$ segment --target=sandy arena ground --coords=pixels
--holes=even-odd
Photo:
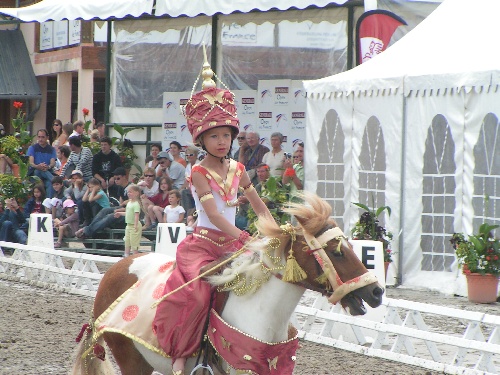
[[[75,346],[75,339],[83,323],[87,322],[91,310],[92,298],[67,294],[0,279],[0,374],[19,375],[31,375],[66,374],[72,361],[72,353]],[[437,373],[424,369],[384,360],[371,358],[341,350],[301,341],[301,348],[297,354],[297,364],[294,374],[301,375],[334,374],[350,375],[359,374],[413,374],[420,375]],[[391,288],[386,292],[389,297],[436,304],[475,311],[479,311],[499,315],[499,303],[487,305],[469,303],[466,298],[446,296],[433,292]]]

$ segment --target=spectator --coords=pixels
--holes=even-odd
[[[160,166],[160,168],[157,173],[157,177],[161,177],[165,176],[170,178],[173,182],[173,189],[180,189],[184,183],[185,177],[185,169],[182,165],[177,162],[173,160],[172,156],[167,152],[163,151],[158,154],[158,158]]]
[[[84,133],[85,127],[84,129],[85,124],[83,121],[79,120],[73,123],[73,131],[70,136],[70,138],[72,137],[76,137],[80,138]]]
[[[77,205],[70,199],[63,202],[64,215],[61,221],[60,219],[54,219],[54,226],[58,231],[58,241],[54,244],[54,248],[59,248],[63,246],[63,238],[70,238],[74,237],[77,230],[78,230],[79,216],[76,210]]]
[[[191,190],[190,183],[191,170],[193,166],[199,162],[198,157],[199,149],[193,146],[189,146],[186,151],[186,157],[188,161],[187,166],[185,170],[185,178],[184,183],[181,188],[181,204],[187,213],[191,209],[195,207],[194,201]]]
[[[0,154],[0,174],[11,173],[13,163],[12,159],[8,156],[4,154]]]
[[[105,131],[105,123],[103,121],[99,121],[96,125],[96,128],[94,128],[98,131],[99,137],[99,139],[106,136]]]
[[[51,196],[52,190],[52,181],[53,175],[51,171],[54,167],[56,162],[56,154],[55,150],[48,142],[48,133],[46,129],[40,129],[37,133],[37,143],[29,147],[27,153],[29,160],[29,174],[32,174],[40,178],[44,184],[47,194]]]
[[[246,170],[253,184],[256,185],[258,182],[255,169],[257,165],[261,163],[264,155],[269,152],[269,148],[260,144],[260,137],[258,133],[254,132],[248,132],[246,136],[247,146],[243,146],[240,148],[239,159],[240,162],[245,165]]]
[[[178,162],[179,163],[185,168],[187,164],[186,161],[182,158],[181,153],[182,148],[181,144],[177,141],[172,141],[170,144],[170,153],[172,156],[174,161]]]
[[[96,129],[95,129],[90,132],[90,142],[95,143],[101,142],[100,141],[99,131]]]
[[[84,194],[82,198],[83,204],[84,225],[89,224],[92,220],[98,213],[101,209],[110,207],[110,203],[109,199],[107,195],[102,188],[99,180],[95,178],[91,178],[87,183],[88,189]]]
[[[69,146],[69,138],[71,135],[73,131],[73,124],[70,122],[66,123],[62,126],[62,131],[65,137],[65,141],[63,143],[61,139],[61,141],[59,145],[64,145]]]
[[[111,149],[112,145],[112,138],[105,136],[100,139],[101,150],[93,156],[92,165],[92,172],[93,176],[99,180],[103,189],[107,189],[109,185],[111,185],[114,183],[112,173],[117,167],[122,167],[122,163],[120,158],[118,154]]]
[[[24,207],[24,215],[27,221],[31,213],[45,213],[43,202],[46,197],[44,186],[41,184],[39,185],[35,185],[32,190],[31,198],[27,201]]]
[[[114,217],[116,218],[125,217],[126,226],[124,239],[125,243],[125,250],[124,257],[128,257],[130,253],[137,254],[140,246],[140,241],[142,234],[142,226],[139,220],[141,209],[140,199],[141,189],[136,185],[131,185],[128,192],[129,198],[125,212],[121,211],[114,211]]]
[[[71,153],[69,146],[65,145],[60,145],[56,151],[57,160],[56,161],[56,166],[55,170],[57,174],[57,175],[61,176],[61,173],[63,168],[66,164],[68,160]]]
[[[153,168],[157,172],[158,172],[159,166],[159,162],[157,158],[158,155],[161,151],[161,145],[159,144],[152,144],[151,147],[151,154],[152,160],[146,163],[146,167]]]
[[[125,211],[125,207],[128,201],[128,187],[130,184],[126,176],[126,171],[122,166],[113,172],[115,183],[110,189],[122,191],[122,195],[119,200],[120,204],[117,206],[102,209],[94,218],[90,224],[78,230],[75,235],[79,238],[93,238],[96,234],[109,227],[116,228],[124,228],[125,224],[125,217],[114,218],[114,211]]]
[[[258,178],[258,183],[255,187],[256,190],[260,197],[262,189],[267,181],[271,175],[270,172],[270,168],[267,164],[263,163],[262,163],[258,165],[256,169],[256,173]]]
[[[145,179],[137,184],[141,188],[142,192],[140,198],[141,202],[141,206],[144,212],[145,216],[145,224],[146,228],[150,229],[152,223],[148,214],[149,208],[155,205],[151,202],[150,198],[157,194],[159,190],[159,183],[155,179],[155,172],[153,168],[145,168],[143,178]]]
[[[62,130],[63,125],[61,121],[62,120],[56,119],[53,121],[52,128],[52,138],[51,136],[52,141],[52,145],[56,150],[62,145],[65,143],[67,138],[65,132],[64,134],[63,129]]]
[[[79,222],[84,224],[84,220],[83,209],[84,211],[83,197],[88,188],[88,186],[84,183],[83,178],[83,173],[79,170],[76,169],[71,172],[71,185],[66,189],[64,193],[66,199],[71,199],[77,204],[79,217]]]
[[[91,152],[88,147],[82,147],[81,140],[79,137],[70,137],[69,141],[71,152],[70,156],[67,163],[62,169],[61,175],[67,177],[71,176],[71,171],[75,169],[82,171],[84,181],[87,182],[92,176],[92,163],[93,157]]]
[[[296,200],[294,199],[299,191],[303,189],[304,180],[303,157],[303,145],[302,143],[301,150],[297,149],[294,153],[293,158],[293,162],[289,159],[285,159],[284,165],[285,171],[283,175],[282,181],[284,185],[289,184],[290,186],[290,196],[291,200]]]
[[[234,160],[239,160],[239,154],[241,147],[247,147],[246,136],[246,132],[244,131],[240,131],[237,137],[237,141],[239,146],[237,150],[234,152],[233,157]]]
[[[283,173],[283,165],[285,158],[285,153],[281,146],[283,141],[283,136],[280,132],[276,132],[271,134],[270,140],[272,149],[263,156],[262,162],[268,165],[270,169],[270,175],[281,178]]]
[[[180,191],[174,189],[168,193],[169,205],[166,206],[164,210],[164,223],[182,223],[184,220],[185,211],[183,207],[179,204],[181,197]]]
[[[54,176],[52,180],[52,185],[51,194],[48,194],[47,198],[45,198],[42,204],[45,208],[45,212],[52,215],[52,219],[59,218],[62,216],[63,211],[62,204],[65,199],[63,181],[62,177],[58,176]]]
[[[167,177],[161,177],[159,184],[159,190],[157,194],[150,198],[150,202],[154,203],[147,208],[147,215],[149,218],[149,222],[152,225],[146,225],[142,230],[151,230],[156,228],[157,224],[163,221],[163,213],[164,209],[169,203],[169,197],[168,193],[172,188],[172,181]]]
[[[195,208],[194,208],[187,212],[186,227],[192,229],[194,229],[197,225],[197,217]]]
[[[3,213],[0,217],[0,241],[4,241],[23,244],[27,244],[27,235],[20,227],[24,224],[26,220],[18,205],[17,201],[13,198],[9,198],[5,200],[5,208]]]

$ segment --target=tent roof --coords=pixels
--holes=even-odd
[[[123,18],[127,16],[138,17],[144,14],[152,15],[154,0],[44,0],[35,4],[20,8],[0,8],[0,13],[14,17],[26,22],[36,22],[82,19],[86,20],[95,19]],[[266,11],[272,9],[284,10],[292,8],[303,9],[310,6],[323,7],[330,4],[343,5],[347,0],[257,0],[250,1],[246,0],[199,0],[195,1],[189,0],[157,0],[155,15],[160,16],[167,15],[171,17],[185,16],[194,17],[198,15],[213,15],[217,13],[229,14],[235,12],[241,12],[245,13],[254,10]]]
[[[318,80],[304,81],[304,86],[309,95],[339,93],[348,94],[366,92],[374,95],[395,90],[403,90],[407,96],[411,91],[457,89],[478,89],[492,85],[500,84],[500,50],[495,45],[493,36],[498,33],[497,26],[500,9],[500,1],[496,0],[445,0],[438,8],[416,27],[392,46],[371,60],[346,72]]]

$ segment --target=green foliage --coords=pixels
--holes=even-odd
[[[129,127],[125,128],[118,124],[114,124],[113,128],[121,137],[112,137],[113,144],[116,146],[118,155],[120,156],[123,166],[127,169],[131,169],[133,165],[142,175],[142,167],[134,162],[138,157],[135,153],[133,148],[133,144],[129,140],[125,139],[126,135],[132,131],[138,129],[143,129],[141,128],[135,128]]]
[[[283,211],[287,204],[289,199],[289,190],[288,186],[282,186],[277,177],[271,176],[262,187],[260,195],[261,198],[268,208],[275,221],[280,225],[284,224],[291,220],[290,215],[289,215]],[[255,223],[257,219],[257,215],[251,207],[249,207],[247,215],[249,225],[248,226],[248,231],[253,235],[256,231]]]
[[[373,240],[382,242],[384,253],[384,262],[393,262],[392,255],[394,254],[390,248],[390,243],[393,237],[392,233],[386,230],[386,228],[380,225],[378,218],[384,211],[387,211],[389,218],[391,213],[391,208],[388,206],[382,206],[378,208],[372,208],[360,203],[352,203],[364,210],[359,219],[351,230],[351,234],[354,240]]]
[[[500,277],[500,240],[492,236],[492,231],[500,226],[498,225],[492,225],[484,223],[480,226],[477,234],[468,236],[467,240],[462,233],[454,233],[450,241],[455,251],[460,264],[464,273],[492,274]]]
[[[32,177],[28,179],[16,177],[12,175],[6,174],[0,174],[0,199],[3,201],[8,198],[15,198],[20,206],[23,206],[28,199],[35,184],[40,183],[40,179],[37,177]]]

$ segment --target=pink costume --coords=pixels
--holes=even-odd
[[[171,295],[159,305],[153,323],[160,344],[164,351],[174,360],[178,358],[187,357],[198,351],[202,337],[204,324],[207,317],[210,300],[211,286],[205,281],[200,279],[195,282]],[[175,289],[198,276],[202,267],[230,252],[236,251],[241,245],[238,240],[225,234],[217,229],[210,221],[200,202],[193,185],[192,191],[198,213],[198,224],[194,233],[179,244],[176,256],[177,265],[165,286],[165,294]],[[231,207],[227,203],[235,201],[241,176],[244,171],[244,165],[231,159],[226,182],[216,173],[198,165],[193,166],[192,173],[201,173],[208,179],[219,212],[231,223],[235,222],[236,207]]]

